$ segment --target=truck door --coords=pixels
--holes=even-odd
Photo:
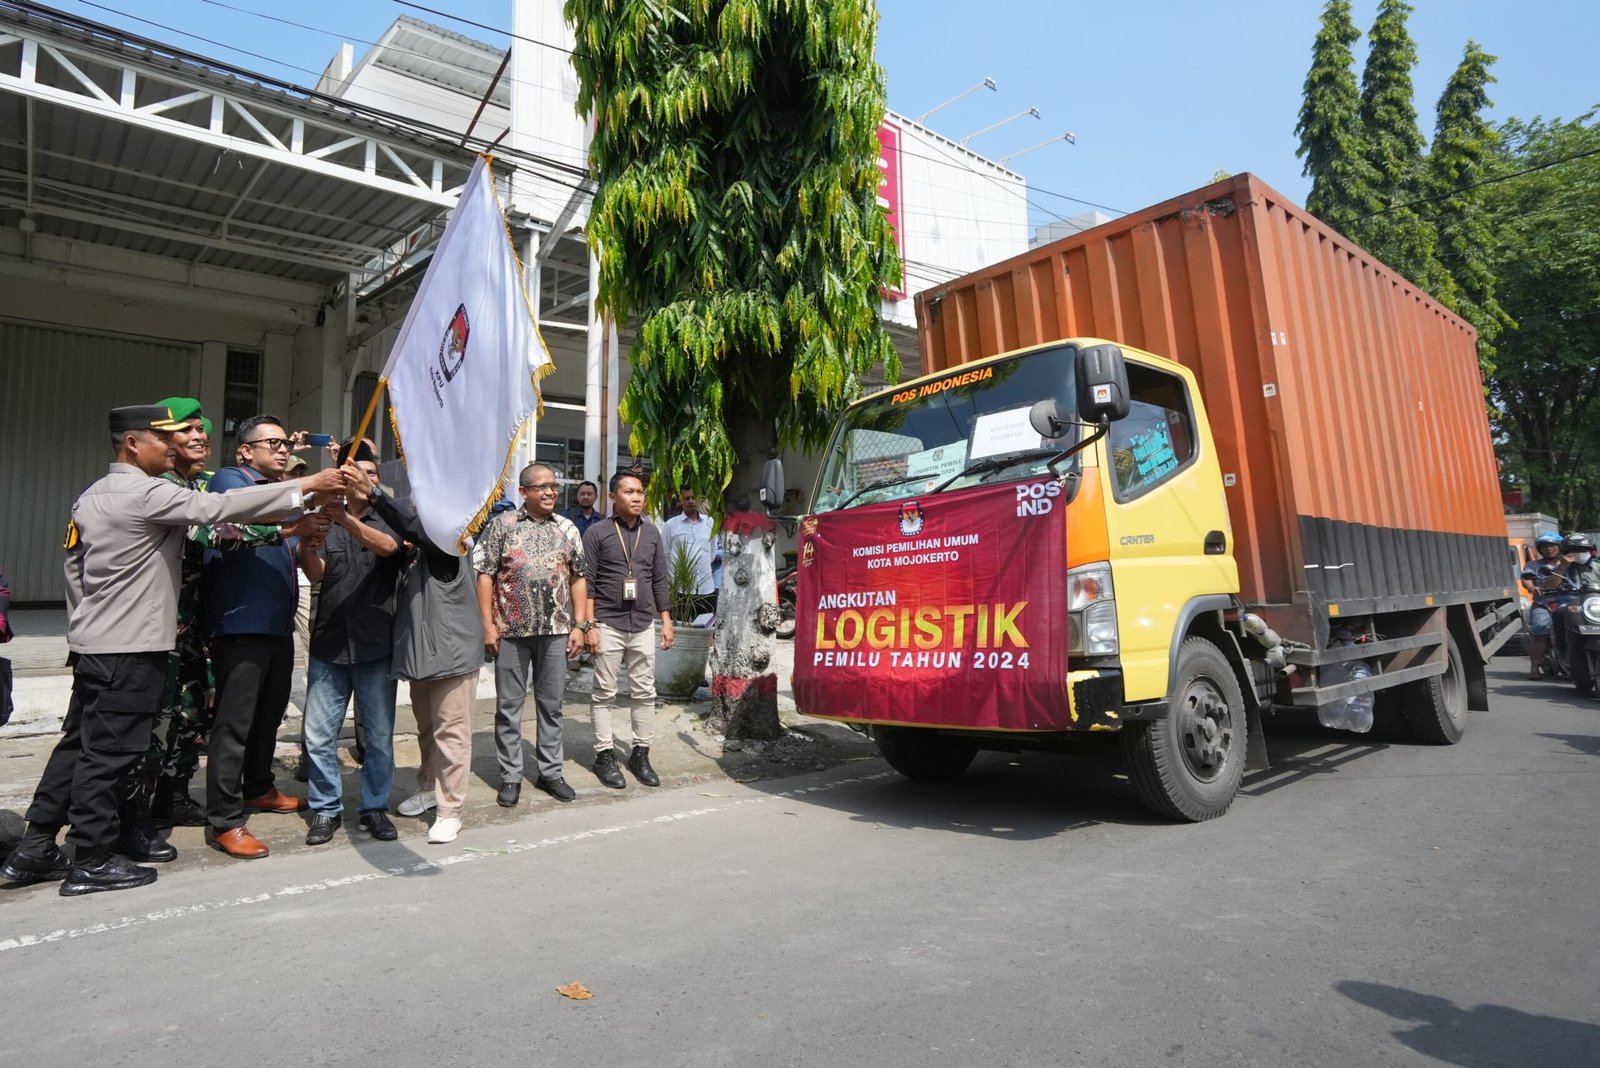
[[[1232,537],[1218,463],[1208,427],[1188,381],[1180,375],[1129,361],[1130,416],[1112,424],[1106,443],[1107,461],[1101,468],[1109,502],[1107,517],[1125,694],[1129,701],[1165,696],[1174,629],[1186,604],[1196,596],[1238,592],[1237,568],[1232,557]]]

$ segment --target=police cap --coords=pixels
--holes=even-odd
[[[109,416],[109,430],[114,434],[144,430],[173,431],[185,429],[188,423],[174,420],[170,409],[163,405],[136,405],[111,409]]]

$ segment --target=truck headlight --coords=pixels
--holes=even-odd
[[[1071,569],[1068,573],[1068,594],[1069,656],[1115,656],[1120,649],[1110,564],[1094,563]]]
[[[1587,620],[1594,623],[1600,623],[1600,596],[1592,596],[1585,599],[1582,604],[1582,613]]]

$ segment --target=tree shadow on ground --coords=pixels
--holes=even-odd
[[[1581,754],[1592,756],[1600,756],[1600,736],[1551,733],[1539,733],[1538,737],[1550,739],[1564,743],[1570,748]]]
[[[1494,1068],[1527,1065],[1575,1065],[1600,1063],[1600,1025],[1526,1012],[1501,1005],[1481,1004],[1463,1010],[1448,999],[1384,984],[1349,980],[1336,983],[1334,987],[1348,998],[1415,1026],[1393,1032],[1396,1039],[1412,1050],[1439,1061],[1464,1068]]]

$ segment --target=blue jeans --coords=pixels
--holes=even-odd
[[[303,730],[310,764],[308,801],[312,812],[337,815],[343,811],[342,790],[337,755],[338,740],[352,692],[356,699],[356,710],[365,735],[365,756],[360,775],[360,812],[387,810],[394,777],[393,741],[397,683],[389,677],[390,661],[386,659],[351,665],[337,665],[312,657],[308,664],[307,698]]]

